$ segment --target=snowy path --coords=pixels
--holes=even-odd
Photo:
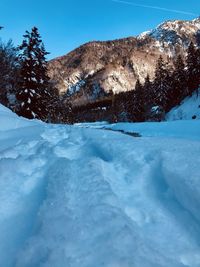
[[[116,132],[65,126],[48,126],[36,123],[30,125],[25,122],[22,126],[12,129],[4,129],[0,135],[0,266],[7,267],[102,267],[144,267],[185,266],[200,267],[200,178],[199,174],[200,158],[200,140],[179,139],[166,137],[154,138],[136,138]]]

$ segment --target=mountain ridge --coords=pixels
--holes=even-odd
[[[161,54],[165,60],[171,63],[178,54],[185,56],[186,50],[192,40],[196,45],[200,45],[200,18],[189,21],[173,20],[166,21],[160,24],[154,29],[143,33],[135,37],[130,37],[108,41],[95,41],[84,44],[67,54],[52,60],[49,63],[49,74],[54,84],[58,89],[61,95],[67,95],[73,105],[84,105],[98,99],[99,95],[107,94],[111,92],[115,94],[125,91],[129,91],[134,89],[135,83],[138,78],[143,82],[148,73],[151,79],[154,77],[154,71],[157,60]]]

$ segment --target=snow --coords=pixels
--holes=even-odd
[[[67,93],[70,95],[72,95],[80,91],[81,89],[85,84],[86,83],[85,80],[79,80],[79,81],[69,87]],[[67,81],[66,82],[67,84]]]
[[[151,32],[150,29],[149,31],[145,31],[139,35],[138,36],[137,38],[139,39],[143,39],[147,37]]]
[[[95,128],[99,128],[110,129],[114,131],[124,130],[125,132],[132,133],[137,133],[143,137],[155,137],[153,138],[161,137],[174,138],[178,138],[183,139],[183,138],[195,140],[199,140],[200,138],[200,128],[199,121],[193,121],[189,120],[187,121],[183,121],[179,120],[181,121],[164,122],[160,123],[161,122],[156,122],[134,123],[126,123],[106,124],[108,123],[97,125],[99,124],[84,124],[84,126],[90,125],[90,127]]]
[[[152,37],[153,39],[157,40],[156,44],[154,44],[158,47],[160,47],[160,51],[163,52],[163,51],[168,52],[169,55],[174,52],[170,49],[173,49],[168,45],[174,45],[178,44],[182,45],[185,49],[187,48],[191,40],[191,38],[186,38],[186,36],[197,35],[200,29],[200,19],[196,19],[191,21],[169,20],[159,25],[154,29],[138,36],[138,39],[142,39],[148,36]]]
[[[35,121],[31,121],[20,118],[0,105],[0,241],[0,266],[7,267],[67,267],[98,267],[102,266],[111,267],[200,267],[200,182],[199,177],[200,155],[200,125],[195,121],[178,121],[161,123],[127,124],[119,124],[109,125],[105,123],[81,124],[73,126],[49,125]],[[137,138],[118,132],[113,131],[118,129],[139,132],[143,137]],[[105,127],[113,129],[107,131]]]
[[[200,89],[199,89],[198,93],[198,97],[196,92],[195,91],[191,97],[187,97],[180,105],[172,109],[166,116],[166,120],[170,121],[177,120],[183,120],[200,119]]]
[[[19,117],[10,110],[5,107],[2,105],[0,105],[0,139],[6,132],[8,130],[22,129],[24,127],[37,125],[41,125],[42,123],[38,121],[32,121],[22,118]]]

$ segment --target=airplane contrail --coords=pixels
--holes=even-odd
[[[110,0],[113,2],[129,5],[132,5],[133,6],[146,8],[159,10],[163,11],[176,13],[188,15],[194,16],[198,16],[199,15],[191,12],[188,12],[180,10],[170,9],[157,6],[153,6],[147,5],[139,4],[132,2],[125,1],[121,0]]]

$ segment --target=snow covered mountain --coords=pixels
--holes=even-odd
[[[49,62],[49,73],[52,80],[59,90],[61,94],[69,93],[73,105],[83,105],[94,101],[104,96],[108,92],[112,92],[116,93],[133,89],[138,77],[142,82],[148,73],[153,78],[156,61],[161,54],[164,58],[172,61],[175,55],[181,54],[185,55],[186,49],[191,41],[200,46],[200,18],[190,21],[183,21],[177,20],[164,22],[155,29],[144,33],[136,37],[132,37],[118,40],[103,42],[92,42],[85,44],[66,55],[55,59]]]
[[[128,123],[110,125],[102,124],[95,124],[68,126],[46,124],[36,121],[31,121],[20,118],[7,109],[0,105],[0,244],[0,266],[7,267],[67,267],[95,267],[99,266],[112,267],[200,267],[200,183],[199,176],[200,154],[200,127],[199,122],[194,120],[157,123],[126,124]],[[136,132],[143,136],[138,138],[119,132],[114,132],[120,129],[129,132]]]
[[[162,44],[166,43],[170,44],[174,46],[178,45],[182,46],[183,49],[187,48],[191,41],[200,45],[200,18],[198,18],[191,21],[183,21],[177,20],[171,21],[167,21],[161,24],[155,29],[148,32],[144,33],[140,37],[144,38],[148,36],[149,36],[157,40]]]

